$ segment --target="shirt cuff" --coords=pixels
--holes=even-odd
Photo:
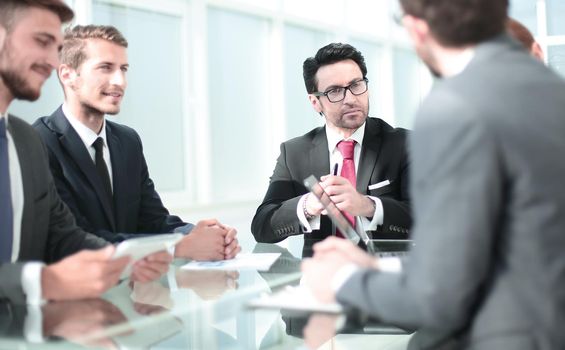
[[[173,231],[173,233],[177,233],[188,234],[192,231],[195,226],[194,224],[188,223],[187,224],[176,228]]]
[[[26,340],[31,343],[44,343],[43,330],[43,320],[41,307],[38,305],[27,305],[27,314],[25,318],[23,332]]]
[[[171,246],[167,248],[167,252],[174,258],[175,258],[176,245],[172,245],[174,246]]]
[[[355,272],[359,270],[359,267],[352,263],[349,263],[338,270],[334,276],[331,282],[331,287],[333,291],[337,294],[340,289]]]
[[[380,258],[377,263],[378,270],[385,272],[398,273],[402,272],[402,261],[400,258],[396,257],[383,257],[385,258]]]
[[[314,230],[318,230],[320,226],[320,216],[316,216],[309,221],[306,219],[303,208],[304,202],[306,198],[307,194],[304,194],[299,200],[296,213],[298,218],[300,222],[304,233],[309,233]]]
[[[384,209],[381,201],[379,198],[371,196],[366,196],[374,202],[375,206],[375,210],[372,217],[372,220],[370,221],[365,217],[359,217],[361,223],[363,228],[365,232],[377,230],[377,226],[382,225],[384,220]]]
[[[39,262],[31,262],[27,263],[23,266],[21,284],[22,282],[22,288],[26,297],[26,303],[29,305],[41,305],[45,303],[45,301],[42,297],[41,282],[41,274],[44,264]]]

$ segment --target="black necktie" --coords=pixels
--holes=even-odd
[[[110,178],[107,166],[104,160],[103,153],[104,141],[102,137],[98,137],[93,144],[96,152],[95,155],[95,164],[103,186],[106,193],[111,204],[113,204],[113,198]]]
[[[0,118],[0,263],[6,263],[11,261],[13,238],[13,213],[11,192],[9,171],[8,144],[6,126],[6,118]]]

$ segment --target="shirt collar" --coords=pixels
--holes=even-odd
[[[448,77],[452,77],[462,73],[474,57],[475,53],[475,47],[471,47],[464,50],[446,62],[448,64],[447,71],[449,72]]]
[[[8,125],[9,123],[8,112],[7,112],[3,114],[0,113],[0,121],[3,118],[5,118],[6,129],[8,133]]]
[[[330,154],[334,151],[340,141],[345,140],[353,140],[361,146],[363,141],[366,122],[365,122],[348,138],[344,139],[344,137],[333,129],[328,127],[326,122],[326,134],[328,143],[328,147]]]
[[[104,117],[104,119],[102,128],[99,134],[97,134],[85,125],[78,120],[70,111],[66,104],[63,104],[62,109],[64,115],[67,119],[73,128],[77,133],[87,148],[92,146],[98,137],[101,137],[104,141],[104,145],[107,146],[106,133],[106,121]]]

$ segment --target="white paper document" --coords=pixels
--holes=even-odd
[[[278,253],[239,253],[234,259],[215,261],[192,261],[182,266],[181,269],[190,270],[250,270],[267,271],[278,258],[282,254]]]
[[[276,293],[263,295],[260,297],[249,302],[247,306],[254,308],[267,308],[288,310],[297,311],[304,311],[336,314],[343,313],[343,307],[337,303],[322,303],[315,298],[307,287],[303,286],[287,286],[286,288]]]

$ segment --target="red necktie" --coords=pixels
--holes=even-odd
[[[356,179],[355,168],[354,155],[355,141],[350,140],[348,141],[340,141],[337,146],[343,157],[343,161],[340,175],[348,180],[355,189],[356,185]],[[354,228],[356,223],[355,217],[346,212],[342,212]],[[337,230],[336,233],[338,237],[344,237],[342,233]]]

